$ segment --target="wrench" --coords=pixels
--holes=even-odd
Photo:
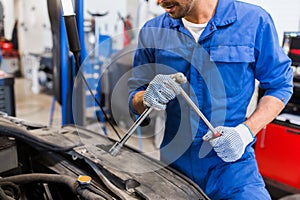
[[[194,110],[198,115],[204,122],[210,130],[212,133],[212,135],[206,135],[203,138],[204,141],[208,141],[217,137],[221,136],[221,134],[217,131],[216,130],[203,114],[195,104],[181,87],[181,91],[180,93],[181,95],[186,101]]]
[[[140,116],[129,129],[127,132],[120,141],[115,143],[109,150],[109,152],[112,156],[116,156],[122,147],[125,143],[131,136],[138,127],[143,121],[150,113],[154,108],[152,107],[148,107]],[[182,84],[186,82],[186,77],[181,73],[177,73],[170,76],[177,82],[177,83]],[[183,91],[182,88],[181,90]]]
[[[143,121],[150,113],[154,108],[152,107],[148,107],[140,116],[129,129],[126,134],[122,137],[120,141],[115,143],[110,149],[109,152],[112,156],[116,156],[120,150],[121,148],[125,143],[131,136],[138,127]]]

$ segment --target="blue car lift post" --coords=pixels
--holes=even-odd
[[[73,56],[69,58],[68,42],[64,19],[61,13],[61,28],[60,26],[61,32],[60,38],[61,44],[60,43],[61,61],[61,87],[62,109],[62,125],[69,124],[73,124],[75,123],[79,125],[83,125],[85,116],[84,111],[85,107],[84,100],[85,96],[86,95],[82,94],[82,99],[78,99],[76,95],[76,99],[72,99],[74,81],[79,69],[76,69],[75,60]],[[87,55],[84,40],[83,19],[84,21],[83,10],[83,0],[75,0],[75,9],[77,26],[79,39],[81,48],[80,53],[79,66],[81,64]],[[73,112],[72,105],[76,108],[76,113]]]
[[[84,19],[83,6],[84,8],[83,0],[76,0],[75,2],[76,24],[77,25],[78,37],[80,45],[80,56],[79,60],[75,61],[74,56],[69,57],[68,42],[67,34],[65,26],[65,20],[61,15],[61,47],[60,45],[61,51],[61,84],[62,106],[62,124],[72,124],[76,123],[78,125],[83,126],[85,122],[85,114],[86,104],[85,100],[86,96],[85,91],[85,84],[89,84],[86,80],[82,80],[83,77],[74,80],[80,69],[83,76],[84,71],[75,66],[81,66],[86,58],[88,63],[84,63],[84,68],[86,64],[87,65],[91,65],[90,61],[88,57],[84,41]],[[100,122],[103,124],[102,127],[105,135],[107,135],[106,128],[104,123],[105,121],[100,111],[96,114],[100,116]],[[101,94],[101,81],[100,79],[97,89],[99,94]],[[73,98],[73,84],[76,88],[76,96],[77,97]],[[91,95],[98,99],[93,100],[100,102],[100,95]],[[88,85],[89,91],[90,89],[91,85]]]

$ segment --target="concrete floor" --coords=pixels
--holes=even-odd
[[[38,123],[49,126],[51,124],[50,120],[50,116],[52,103],[52,96],[45,93],[41,93],[35,94],[32,92],[32,84],[30,80],[23,78],[15,78],[15,82],[14,86],[15,92],[16,114],[16,117],[27,120],[33,122]],[[55,108],[53,114],[52,127],[61,127],[61,108],[59,104],[55,101]]]
[[[52,118],[50,117],[51,112],[51,108],[53,101],[53,97],[50,95],[43,92],[40,92],[36,94],[32,92],[32,83],[30,80],[23,78],[15,78],[15,82],[14,87],[15,91],[16,117],[33,122],[49,126],[51,125],[54,128],[59,128],[62,126],[62,122],[61,107],[59,103],[55,101],[55,106]],[[137,137],[137,134],[133,135],[125,144],[135,149],[140,150],[145,154],[153,158],[158,159],[159,157],[159,151],[157,141],[155,146],[155,138],[152,133],[145,133],[141,138]],[[103,124],[96,122],[91,123],[87,123],[85,126],[87,129],[98,132],[103,132],[102,130]],[[107,130],[107,136],[116,140],[118,140],[118,138],[111,128],[107,122],[105,126]],[[120,135],[123,136],[127,131],[122,128],[116,127]],[[156,139],[161,140],[157,136]]]

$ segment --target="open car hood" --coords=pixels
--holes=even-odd
[[[9,137],[14,137],[17,143],[26,144],[36,152],[31,160],[31,170],[35,173],[43,173],[64,174],[72,177],[76,177],[81,174],[89,175],[93,180],[90,187],[90,192],[101,193],[94,190],[102,191],[107,198],[116,199],[147,199],[151,200],[172,199],[189,199],[193,200],[197,199],[201,200],[209,199],[199,187],[189,179],[173,169],[169,167],[164,167],[163,163],[135,151],[127,146],[123,147],[118,155],[114,157],[109,154],[108,149],[116,142],[100,134],[78,126],[69,125],[56,129],[41,125],[28,122],[17,118],[5,116],[0,116],[0,136]]]

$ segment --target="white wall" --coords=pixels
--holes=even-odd
[[[47,7],[47,0],[18,0],[15,5],[17,9],[18,15],[18,23],[19,23],[18,27],[19,49],[20,53],[23,54],[32,53],[39,54],[44,52],[45,48],[52,48],[52,36],[50,24]]]
[[[52,47],[52,42],[51,33],[46,4],[46,0],[0,0],[3,4],[5,8],[5,33],[8,39],[10,39],[16,16],[19,15],[19,22],[23,22],[27,30],[25,32],[24,27],[20,27],[19,30],[21,35],[20,40],[20,48],[29,51],[36,53],[43,51],[45,47]],[[115,35],[121,35],[123,31],[123,26],[122,22],[118,17],[118,12],[125,16],[129,13],[132,15],[134,28],[140,27],[147,19],[164,11],[161,8],[155,4],[156,0],[150,0],[147,4],[145,0],[84,0],[85,8],[85,18],[90,18],[86,11],[97,12],[101,13],[109,11],[108,15],[100,19],[100,31],[102,34]],[[300,0],[241,0],[243,1],[261,6],[271,14],[275,23],[280,41],[281,44],[282,42],[283,31],[300,31]],[[38,8],[32,11],[33,7]]]
[[[22,54],[33,53],[38,54],[43,52],[45,48],[52,48],[52,38],[49,18],[47,8],[47,0],[0,0],[3,4],[5,17],[5,35],[7,39],[11,40],[11,35],[15,21],[18,17],[19,21],[18,32],[19,30],[19,49]],[[106,16],[98,18],[99,26],[99,30],[101,34],[105,34],[113,36],[121,36],[123,33],[123,23],[118,16],[119,11],[123,17],[127,15],[127,1],[121,0],[84,0],[84,17],[88,19],[92,17],[86,12],[88,10],[94,13],[103,13],[107,11],[110,13]],[[121,47],[123,41],[118,38]]]
[[[270,13],[274,21],[278,33],[280,45],[282,44],[283,36],[283,32],[288,31],[300,31],[300,0],[242,0],[242,1],[255,4],[260,6]]]
[[[165,11],[160,7],[160,6],[156,4],[156,0],[148,0],[148,2],[147,2],[144,0],[139,0],[139,4],[138,15],[137,20],[136,27],[139,28],[148,20],[158,15],[159,15]]]
[[[5,39],[11,40],[13,28],[16,20],[18,19],[18,29],[19,45],[19,49],[20,53],[42,53],[45,48],[52,48],[52,38],[47,8],[47,0],[0,0],[3,3],[5,19],[4,17],[5,33]]]
[[[104,13],[108,11],[108,14],[105,16],[96,18],[97,22],[98,29],[95,31],[101,34],[108,35],[113,37],[116,40],[113,48],[122,48],[123,44],[122,36],[123,32],[123,24],[122,20],[121,20],[118,15],[118,11],[124,18],[128,13],[127,12],[127,2],[124,0],[85,0],[84,3],[84,18],[86,19],[90,19],[92,18],[90,14],[89,15],[87,11],[89,11],[93,13]]]
[[[4,21],[5,37],[6,39],[11,40],[13,28],[15,23],[15,16],[14,5],[14,1],[12,0],[0,0],[1,4],[2,3],[4,10]]]

